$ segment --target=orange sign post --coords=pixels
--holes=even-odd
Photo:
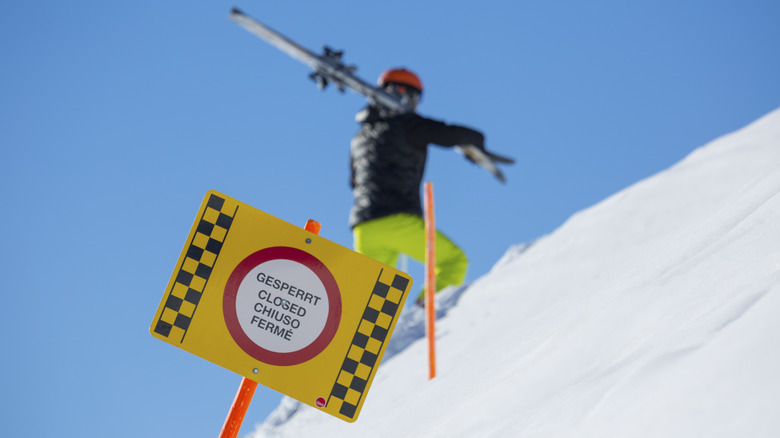
[[[258,384],[251,380],[244,377],[238,390],[222,429],[218,438],[236,438],[240,429],[249,406]]]

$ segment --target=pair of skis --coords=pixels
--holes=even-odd
[[[394,96],[366,82],[355,75],[356,67],[345,65],[342,61],[343,51],[333,50],[325,45],[323,55],[318,55],[305,48],[238,10],[234,8],[230,14],[230,19],[250,32],[261,38],[293,58],[309,66],[313,71],[310,76],[322,90],[330,84],[334,84],[340,92],[350,89],[366,97],[371,104],[379,106],[398,112],[413,111]],[[480,149],[473,145],[457,145],[456,150],[473,162],[484,168],[503,183],[506,179],[497,164],[514,164],[514,159]]]

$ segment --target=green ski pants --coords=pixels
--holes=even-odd
[[[367,221],[356,225],[353,230],[354,246],[356,251],[388,265],[395,267],[399,254],[403,253],[424,264],[425,256],[425,224],[422,218],[413,214],[401,213]],[[437,229],[435,241],[436,249],[435,262],[436,288],[437,292],[448,286],[462,284],[465,279],[468,264],[467,257],[461,249]]]

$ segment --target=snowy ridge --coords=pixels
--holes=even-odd
[[[443,437],[504,436],[545,437],[773,437],[780,428],[776,407],[780,400],[780,317],[780,132],[780,109],[746,127],[703,146],[675,165],[576,214],[554,232],[529,245],[513,245],[489,273],[455,296],[437,326],[438,378],[428,382],[425,373],[425,345],[413,336],[415,315],[403,315],[409,325],[398,324],[393,358],[382,363],[357,423],[349,424],[307,407],[276,423],[272,416],[251,435],[256,437],[331,436]]]
[[[384,354],[381,365],[387,363],[390,359],[416,341],[425,337],[425,317],[424,308],[414,305],[406,308],[400,316]],[[275,429],[288,421],[298,412],[312,408],[292,398],[284,396],[279,405],[258,428],[256,434],[266,437],[278,436]],[[439,292],[435,297],[435,307],[438,320],[445,317],[456,304],[461,296],[466,290],[468,286],[461,287],[449,287]]]

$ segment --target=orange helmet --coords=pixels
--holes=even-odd
[[[392,83],[405,85],[417,89],[421,94],[423,90],[423,84],[416,74],[403,68],[388,69],[380,75],[377,82],[380,87]]]

